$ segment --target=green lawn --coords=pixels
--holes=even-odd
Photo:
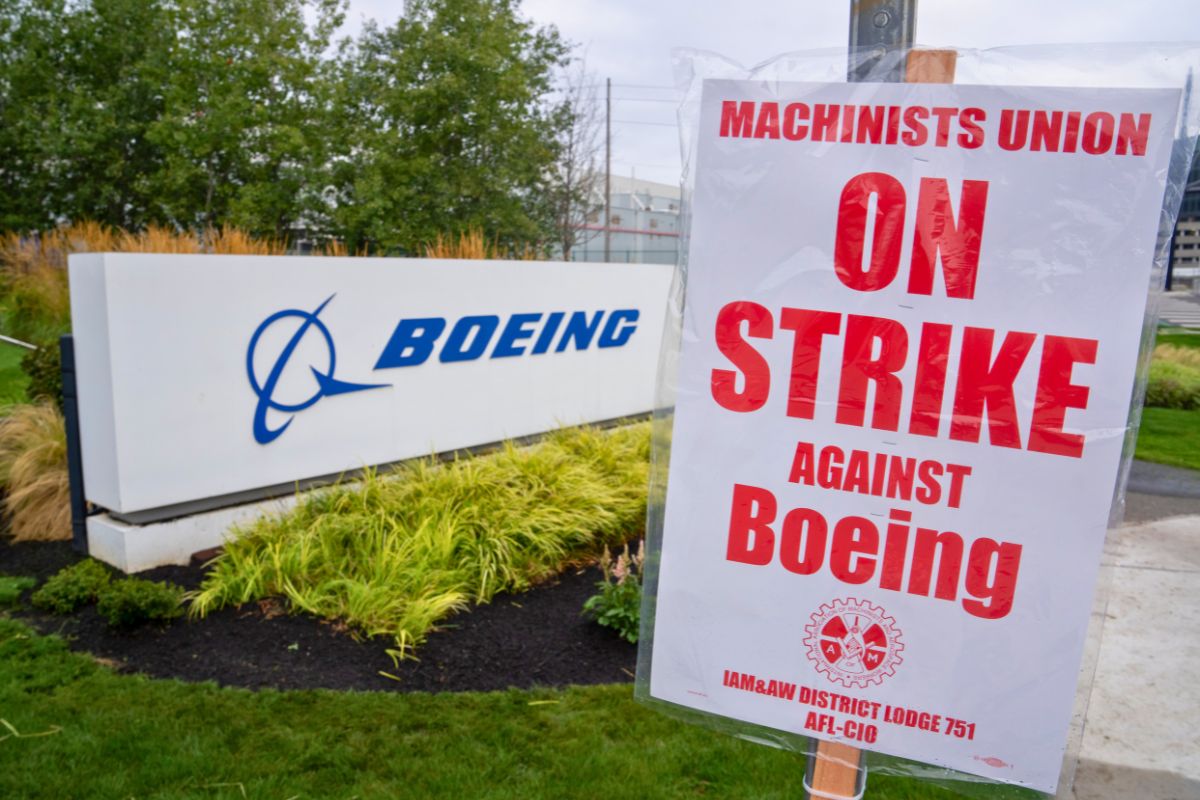
[[[1158,333],[1156,340],[1156,344],[1166,344],[1194,348],[1200,348],[1200,332],[1188,333],[1183,332],[1183,329],[1167,329]]]
[[[800,757],[678,722],[635,704],[629,686],[432,695],[426,694],[249,691],[117,675],[84,656],[70,653],[60,639],[32,634],[23,624],[0,616],[0,798],[187,798],[224,799],[429,798],[799,798],[804,764]],[[869,780],[872,800],[956,797],[951,792],[912,780],[875,775]],[[997,787],[998,796],[1015,797],[1016,791]]]
[[[1200,470],[1200,410],[1183,410],[1147,407],[1143,411],[1142,421],[1137,442],[1136,457],[1144,460],[1181,467]]]
[[[23,357],[28,351],[23,348],[0,341],[0,408],[25,401],[26,388],[28,384],[28,378],[22,370],[20,364]]]

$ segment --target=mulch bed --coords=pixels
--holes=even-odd
[[[27,606],[17,614],[42,632],[62,634],[73,649],[90,653],[118,671],[252,688],[365,690],[374,691],[478,691],[633,681],[637,648],[580,615],[583,602],[594,593],[599,571],[591,568],[568,572],[548,583],[520,595],[498,595],[492,602],[451,618],[416,653],[418,659],[394,663],[385,651],[392,645],[389,639],[357,640],[340,624],[301,614],[288,614],[280,603],[269,601],[216,612],[201,620],[181,619],[163,628],[144,628],[127,633],[113,632],[91,606],[71,616],[45,615]],[[0,543],[0,574],[23,575],[43,580],[79,558],[66,543]],[[165,567],[141,573],[142,577],[173,582],[190,589],[198,586],[204,571],[197,565],[185,567]]]

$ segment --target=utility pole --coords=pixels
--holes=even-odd
[[[611,260],[611,119],[612,89],[611,78],[606,78],[605,153],[605,193],[604,260],[607,264]]]

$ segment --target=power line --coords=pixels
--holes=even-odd
[[[613,119],[612,122],[620,124],[642,125],[653,126],[670,127],[674,128],[679,126],[676,123],[630,120]]]
[[[675,91],[677,87],[668,85],[632,84],[627,84],[613,83],[612,86],[618,88],[640,89],[659,90],[666,90]],[[606,87],[606,83],[594,83],[590,84],[580,84],[578,88],[597,88]]]
[[[680,169],[680,163],[669,164],[665,163],[635,162],[622,159],[614,158],[613,163],[621,164],[627,166],[644,167],[670,169]]]

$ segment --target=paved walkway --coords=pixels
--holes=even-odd
[[[1183,327],[1200,329],[1200,295],[1190,292],[1173,292],[1164,293],[1160,307],[1160,321]]]
[[[1104,560],[1112,575],[1108,603],[1074,788],[1076,800],[1197,800],[1200,796],[1200,537],[1200,498],[1150,496],[1131,493],[1127,499],[1127,523],[1113,538]]]

